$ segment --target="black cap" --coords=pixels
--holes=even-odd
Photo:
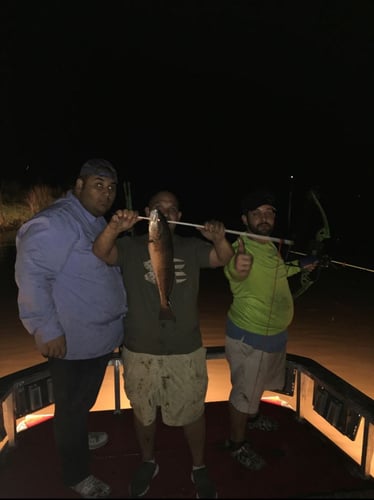
[[[82,165],[79,175],[80,177],[93,176],[110,177],[114,182],[118,183],[118,179],[117,172],[113,165],[108,161],[104,159],[99,158],[95,158],[89,160]]]
[[[276,201],[274,196],[271,192],[264,190],[259,190],[250,193],[243,199],[241,203],[242,213],[246,215],[248,211],[253,211],[258,207],[264,205],[269,205],[276,209]]]

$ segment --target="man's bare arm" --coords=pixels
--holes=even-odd
[[[117,210],[113,215],[105,228],[98,236],[94,242],[93,247],[93,251],[96,256],[110,265],[115,265],[117,262],[118,252],[115,244],[118,236],[122,232],[130,230],[135,224],[139,220],[137,211],[125,209],[123,210]]]

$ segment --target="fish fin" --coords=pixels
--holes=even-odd
[[[171,305],[168,305],[164,307],[162,306],[160,307],[159,318],[161,320],[176,320],[175,316],[170,306]]]

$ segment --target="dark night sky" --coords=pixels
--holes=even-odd
[[[308,188],[317,187],[339,238],[345,230],[368,232],[372,219],[371,193],[374,179],[374,2],[353,0],[279,1],[146,1],[27,1],[2,2],[0,9],[1,43],[1,109],[3,157],[2,178],[30,182],[35,179],[62,184],[70,182],[82,162],[93,156],[102,156],[114,162],[122,179],[131,183],[135,207],[142,209],[149,194],[159,188],[170,188],[180,195],[184,209],[184,219],[200,223],[208,217],[218,217],[239,229],[240,198],[251,188],[266,182],[276,191],[285,213],[292,188],[293,209],[302,211]]]

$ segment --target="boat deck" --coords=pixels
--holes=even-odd
[[[245,469],[233,460],[223,446],[228,430],[228,410],[226,401],[206,403],[207,439],[207,462],[211,476],[216,485],[219,498],[374,498],[374,481],[371,477],[363,478],[355,462],[307,421],[297,419],[293,410],[289,407],[262,401],[261,412],[279,420],[279,429],[273,432],[250,431],[250,440],[253,446],[265,459],[267,464],[262,470],[254,472]],[[53,433],[53,418],[49,418],[17,434],[16,446],[8,449],[2,454],[0,477],[0,498],[78,498],[76,494],[61,485],[58,460],[54,446]],[[125,409],[119,413],[112,410],[90,412],[89,430],[105,430],[109,435],[108,445],[92,452],[92,472],[112,486],[112,498],[128,498],[128,486],[130,479],[140,462],[140,458],[133,429],[132,409]],[[167,427],[160,420],[156,443],[156,458],[160,467],[159,475],[152,481],[150,489],[144,498],[195,498],[196,492],[190,480],[191,461],[182,429]]]

